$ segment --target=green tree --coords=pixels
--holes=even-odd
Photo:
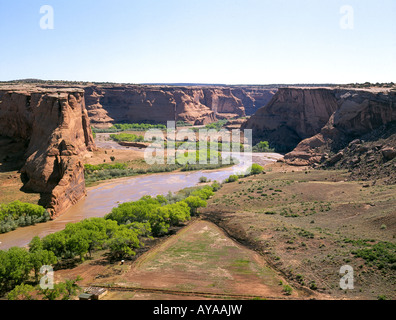
[[[66,248],[69,253],[70,251],[70,253],[73,258],[76,254],[80,256],[80,261],[84,261],[84,256],[88,253],[90,245],[90,242],[87,237],[87,232],[84,232],[84,230],[80,230],[69,237],[66,242]]]
[[[45,265],[53,265],[57,263],[57,259],[54,253],[51,251],[44,250],[40,249],[30,253],[29,255],[29,259],[30,263],[32,266],[35,274],[35,278],[36,282],[38,282],[39,274],[41,267]]]
[[[56,300],[66,293],[65,283],[58,283],[58,284],[54,284],[54,287],[52,288],[45,288],[45,289],[38,287],[39,288],[38,293],[39,294],[43,296],[43,300]]]
[[[77,276],[77,278],[73,280],[67,280],[65,281],[64,292],[63,300],[68,300],[73,297],[76,296],[81,289],[81,288],[77,283],[77,282],[82,280],[83,279],[79,276]]]
[[[22,284],[29,278],[29,274],[32,269],[32,265],[29,258],[29,252],[23,248],[16,247],[12,247],[7,251],[0,251],[0,273],[1,289],[7,291],[12,289],[16,286]]]
[[[253,147],[253,151],[262,152],[271,152],[274,151],[270,148],[269,143],[268,141],[261,141]]]
[[[198,208],[207,206],[207,202],[199,197],[197,196],[190,196],[183,200],[188,205],[190,209],[192,214],[197,214],[197,212]]]
[[[34,300],[32,294],[35,290],[35,288],[33,286],[25,284],[22,284],[17,286],[7,294],[7,299],[10,300]]]
[[[252,164],[252,166],[250,168],[250,173],[253,175],[259,174],[263,172],[264,168],[261,166],[257,164]]]
[[[231,183],[236,181],[240,178],[236,175],[230,175],[229,178],[227,178],[225,182],[227,183]]]
[[[212,187],[210,186],[205,186],[202,188],[194,191],[189,195],[193,196],[197,196],[204,200],[208,200],[210,197],[214,195],[214,192]]]
[[[61,257],[65,255],[66,251],[66,240],[67,240],[64,233],[62,232],[55,232],[57,233],[50,234],[43,238],[42,240],[43,246],[42,246],[44,250],[52,251],[57,257]]]
[[[31,241],[29,244],[29,252],[33,252],[44,249],[43,248],[43,244],[41,240],[38,236],[35,236]]]
[[[121,226],[115,233],[112,238],[108,242],[108,246],[110,250],[110,254],[113,259],[120,259],[137,254],[132,249],[140,247],[140,243],[136,233],[133,230],[129,229],[125,226]]]

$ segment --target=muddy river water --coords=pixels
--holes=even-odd
[[[6,250],[11,247],[17,246],[22,247],[27,246],[31,239],[35,236],[43,237],[47,235],[64,229],[66,224],[80,221],[87,218],[96,217],[103,217],[107,214],[120,203],[131,201],[135,201],[146,195],[166,195],[169,191],[175,192],[184,188],[198,185],[200,177],[204,176],[213,181],[216,180],[221,182],[227,178],[232,174],[243,172],[252,162],[264,165],[268,164],[282,158],[281,155],[273,153],[263,153],[243,154],[233,155],[239,160],[239,164],[226,168],[208,171],[176,172],[155,174],[110,180],[97,186],[88,188],[86,197],[71,208],[65,213],[56,219],[48,222],[18,229],[8,233],[0,235],[0,250]]]

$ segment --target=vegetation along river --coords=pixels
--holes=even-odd
[[[195,186],[199,183],[199,178],[204,176],[212,181],[216,180],[221,182],[227,178],[232,174],[244,172],[250,164],[249,158],[255,163],[265,165],[278,160],[283,156],[273,153],[262,153],[242,154],[233,157],[238,159],[239,163],[231,167],[207,171],[174,172],[136,176],[134,177],[109,180],[97,186],[88,188],[86,197],[71,208],[57,219],[47,222],[17,229],[11,232],[0,235],[0,250],[5,250],[15,246],[23,247],[28,245],[32,238],[35,236],[43,237],[47,235],[61,230],[65,228],[66,224],[78,222],[84,219],[95,217],[103,217],[107,214],[120,203],[135,201],[146,195],[156,196],[161,194],[166,195],[169,191],[176,192],[184,188]]]

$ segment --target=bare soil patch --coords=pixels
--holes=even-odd
[[[298,172],[294,170],[278,170],[284,166],[278,164],[276,169],[226,185],[210,199],[208,207],[202,210],[202,214],[225,230],[231,237],[263,254],[269,264],[278,270],[294,284],[307,288],[311,288],[331,298],[338,299],[377,299],[380,295],[395,299],[395,270],[391,268],[378,269],[374,264],[357,257],[354,252],[380,242],[395,243],[396,233],[396,186],[382,184],[379,180],[373,185],[358,181],[347,181],[349,174],[345,171],[303,170]],[[355,272],[355,290],[340,290],[339,283],[342,276],[339,272],[342,265],[351,265]]]

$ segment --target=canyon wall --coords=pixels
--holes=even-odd
[[[83,158],[86,153],[95,149],[95,145],[91,130],[89,117],[85,108],[84,91],[80,89],[47,89],[34,87],[30,88],[4,88],[0,89],[0,135],[8,137],[25,142],[26,149],[25,154],[25,163],[21,169],[21,178],[24,185],[22,190],[26,192],[41,193],[40,204],[47,208],[53,218],[61,214],[86,195],[84,175]]]
[[[166,124],[167,121],[183,121],[187,123],[198,125],[207,124],[222,119],[228,119],[242,117],[253,114],[259,108],[267,103],[275,93],[276,89],[266,89],[243,87],[185,87],[163,86],[112,85],[106,86],[98,85],[84,87],[87,110],[93,126],[100,128],[109,127],[114,123],[124,123],[147,122]]]
[[[325,161],[329,155],[336,153],[346,146],[352,141],[366,136],[375,130],[384,126],[394,127],[396,119],[396,92],[389,89],[370,89],[364,90],[341,88],[291,88],[280,88],[270,102],[247,121],[243,128],[252,129],[255,142],[266,139],[278,152],[288,152],[285,156],[285,161],[290,164],[299,165],[310,165]]]
[[[305,165],[312,165],[327,161],[334,164],[342,158],[341,154],[335,155],[332,159],[328,159],[329,155],[337,153],[342,149],[347,147],[353,141],[357,139],[372,140],[380,139],[380,135],[376,136],[375,131],[385,127],[390,134],[394,130],[396,118],[396,92],[389,91],[349,90],[339,89],[332,92],[337,102],[337,110],[333,113],[324,127],[316,134],[308,138],[301,141],[294,150],[285,156],[285,161],[290,164]]]
[[[67,84],[8,84],[0,86],[0,136],[11,138],[19,143],[9,147],[14,148],[24,146],[23,157],[18,156],[18,162],[22,159],[20,170],[23,184],[22,191],[41,194],[40,204],[47,208],[53,218],[58,216],[86,195],[83,161],[84,156],[96,149],[91,130],[91,124],[103,128],[109,127],[114,123],[128,123],[141,122],[164,123],[171,120],[182,121],[193,124],[207,124],[218,120],[246,116],[246,110],[251,113],[271,98],[275,89],[195,86],[187,87],[123,85],[89,85],[77,84],[72,88]],[[12,159],[5,155],[1,159]]]
[[[300,141],[313,135],[319,132],[337,108],[337,101],[332,93],[331,89],[320,88],[316,89],[292,88],[279,88],[277,92],[266,106],[258,110],[245,124],[241,129],[252,129],[255,142],[258,142],[262,140],[269,141],[271,146],[279,152],[287,152],[292,150]]]

